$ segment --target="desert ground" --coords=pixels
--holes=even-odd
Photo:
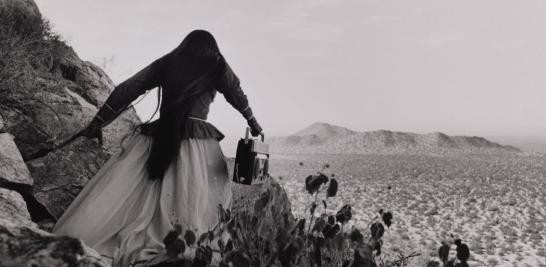
[[[334,212],[344,204],[351,204],[353,208],[353,225],[364,229],[381,208],[394,213],[394,223],[386,233],[383,255],[388,256],[417,252],[422,255],[413,260],[412,266],[425,266],[426,262],[437,257],[437,252],[442,240],[462,239],[471,249],[471,266],[546,266],[546,155],[525,153],[508,155],[472,155],[446,156],[402,155],[272,155],[270,174],[279,179],[291,198],[294,214],[299,217],[309,217],[307,209],[312,198],[304,191],[304,177],[322,170],[326,174],[338,180],[340,189],[337,196],[328,200],[328,212]],[[323,168],[328,163],[329,168]]]

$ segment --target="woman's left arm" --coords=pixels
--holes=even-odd
[[[247,121],[248,125],[250,126],[252,135],[256,136],[262,132],[262,128],[257,121],[249,105],[247,97],[241,88],[239,78],[235,74],[229,65],[226,62],[226,68],[224,73],[218,79],[216,87],[219,92],[223,94],[225,98],[234,108],[238,110]]]
[[[156,60],[130,78],[119,84],[109,96],[92,121],[91,124],[96,126],[105,127],[121,114],[131,103],[148,90],[152,89],[159,86],[161,80],[160,77],[162,72],[165,59],[165,56]]]

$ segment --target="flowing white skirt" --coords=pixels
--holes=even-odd
[[[79,238],[103,255],[112,258],[114,266],[129,266],[154,261],[165,255],[165,249],[162,240],[176,222],[183,226],[183,232],[188,229],[201,233],[213,228],[218,223],[218,204],[229,207],[231,203],[231,189],[226,162],[217,139],[190,139],[182,140],[179,159],[171,164],[162,181],[153,181],[148,178],[145,165],[152,139],[141,134],[135,134],[124,145],[124,152],[119,152],[113,156],[87,184],[58,221],[53,231],[56,235],[64,235]]]

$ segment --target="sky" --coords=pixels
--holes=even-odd
[[[461,0],[455,1],[359,0],[333,1],[329,0],[221,1],[198,0],[194,1],[168,0],[157,1],[129,0],[35,0],[44,16],[50,20],[54,27],[82,58],[103,66],[115,83],[121,82],[157,58],[172,50],[192,29],[205,29],[214,34],[224,55],[238,76],[256,116],[268,135],[283,135],[293,133],[318,120],[362,131],[382,129],[423,133],[439,131],[454,135],[509,136],[546,136],[546,1]],[[228,136],[242,136],[246,124],[244,120],[219,94],[210,109],[209,120]],[[156,105],[152,96],[135,106],[139,115],[146,120]]]

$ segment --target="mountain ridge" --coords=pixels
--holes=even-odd
[[[434,132],[422,134],[387,130],[382,129],[378,130],[361,132],[352,130],[348,128],[321,122],[316,122],[290,136],[271,138],[273,154],[310,154],[314,153],[325,154],[439,154],[460,154],[475,153],[479,154],[502,153],[517,153],[522,151],[518,148],[499,144],[478,136],[450,136],[441,132]]]

